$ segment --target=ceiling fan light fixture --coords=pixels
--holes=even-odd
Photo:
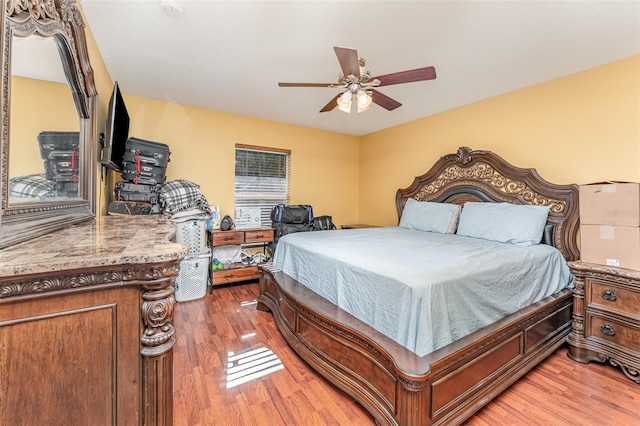
[[[369,93],[363,90],[358,90],[356,94],[357,106],[357,112],[359,113],[368,110],[372,102],[372,98]]]
[[[367,107],[369,107],[372,102],[372,98],[370,94],[363,90],[358,90],[356,95],[358,104],[358,106]]]
[[[351,91],[347,90],[342,95],[338,97],[337,101],[338,107],[341,111],[343,111],[347,113],[350,113],[352,102],[352,95]]]

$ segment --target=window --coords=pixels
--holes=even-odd
[[[273,206],[280,203],[289,204],[289,185],[290,151],[243,145],[236,145],[235,154],[235,176],[234,195],[236,208],[250,208],[259,207],[261,212],[261,220],[263,225],[270,225],[270,213]]]

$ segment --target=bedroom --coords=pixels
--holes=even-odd
[[[495,151],[515,165],[537,168],[541,175],[553,182],[582,183],[606,180],[640,181],[639,107],[638,98],[640,58],[637,51],[633,55],[534,85],[428,116],[412,122],[360,136],[331,132],[161,101],[125,94],[136,136],[171,143],[172,159],[168,172],[169,178],[184,178],[200,183],[209,200],[229,211],[233,208],[233,188],[220,182],[232,182],[233,170],[220,159],[231,156],[236,142],[292,149],[296,159],[293,165],[291,187],[291,201],[313,204],[316,211],[332,214],[337,224],[360,223],[387,225],[398,221],[392,199],[397,188],[405,187],[439,157],[463,145]],[[100,61],[99,51],[89,38],[90,54],[101,99],[98,123],[106,114],[106,96],[113,83],[107,65]],[[103,196],[110,189],[107,183],[100,192]],[[317,191],[319,180],[327,191]],[[327,71],[333,74],[335,66],[333,62]],[[325,170],[337,171],[328,175]]]

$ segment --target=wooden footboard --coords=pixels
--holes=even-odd
[[[262,266],[258,309],[271,311],[278,328],[291,347],[315,370],[357,400],[380,424],[415,425],[460,424],[550,354],[563,343],[571,328],[571,290],[565,290],[426,356],[420,357],[348,314],[285,274],[270,266]]]

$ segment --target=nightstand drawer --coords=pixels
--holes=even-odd
[[[259,278],[259,275],[257,266],[246,266],[248,267],[243,267],[232,269],[217,270],[212,272],[212,285],[223,284],[238,281],[248,280],[255,279]]]
[[[219,232],[212,232],[212,245],[215,246],[224,245],[241,244],[245,242],[244,237],[245,233],[242,231],[223,231]]]
[[[255,230],[245,231],[245,243],[257,243],[268,242],[273,241],[274,234],[273,229],[270,228],[266,229],[261,229]]]
[[[640,292],[618,286],[611,283],[594,279],[586,279],[587,289],[585,293],[587,306],[595,308],[601,307],[638,317],[640,319],[638,312],[638,308],[640,305]]]
[[[586,320],[587,328],[585,331],[585,337],[590,338],[596,338],[616,345],[626,351],[640,351],[640,324],[624,323],[605,316],[601,316],[596,313],[587,312]]]

